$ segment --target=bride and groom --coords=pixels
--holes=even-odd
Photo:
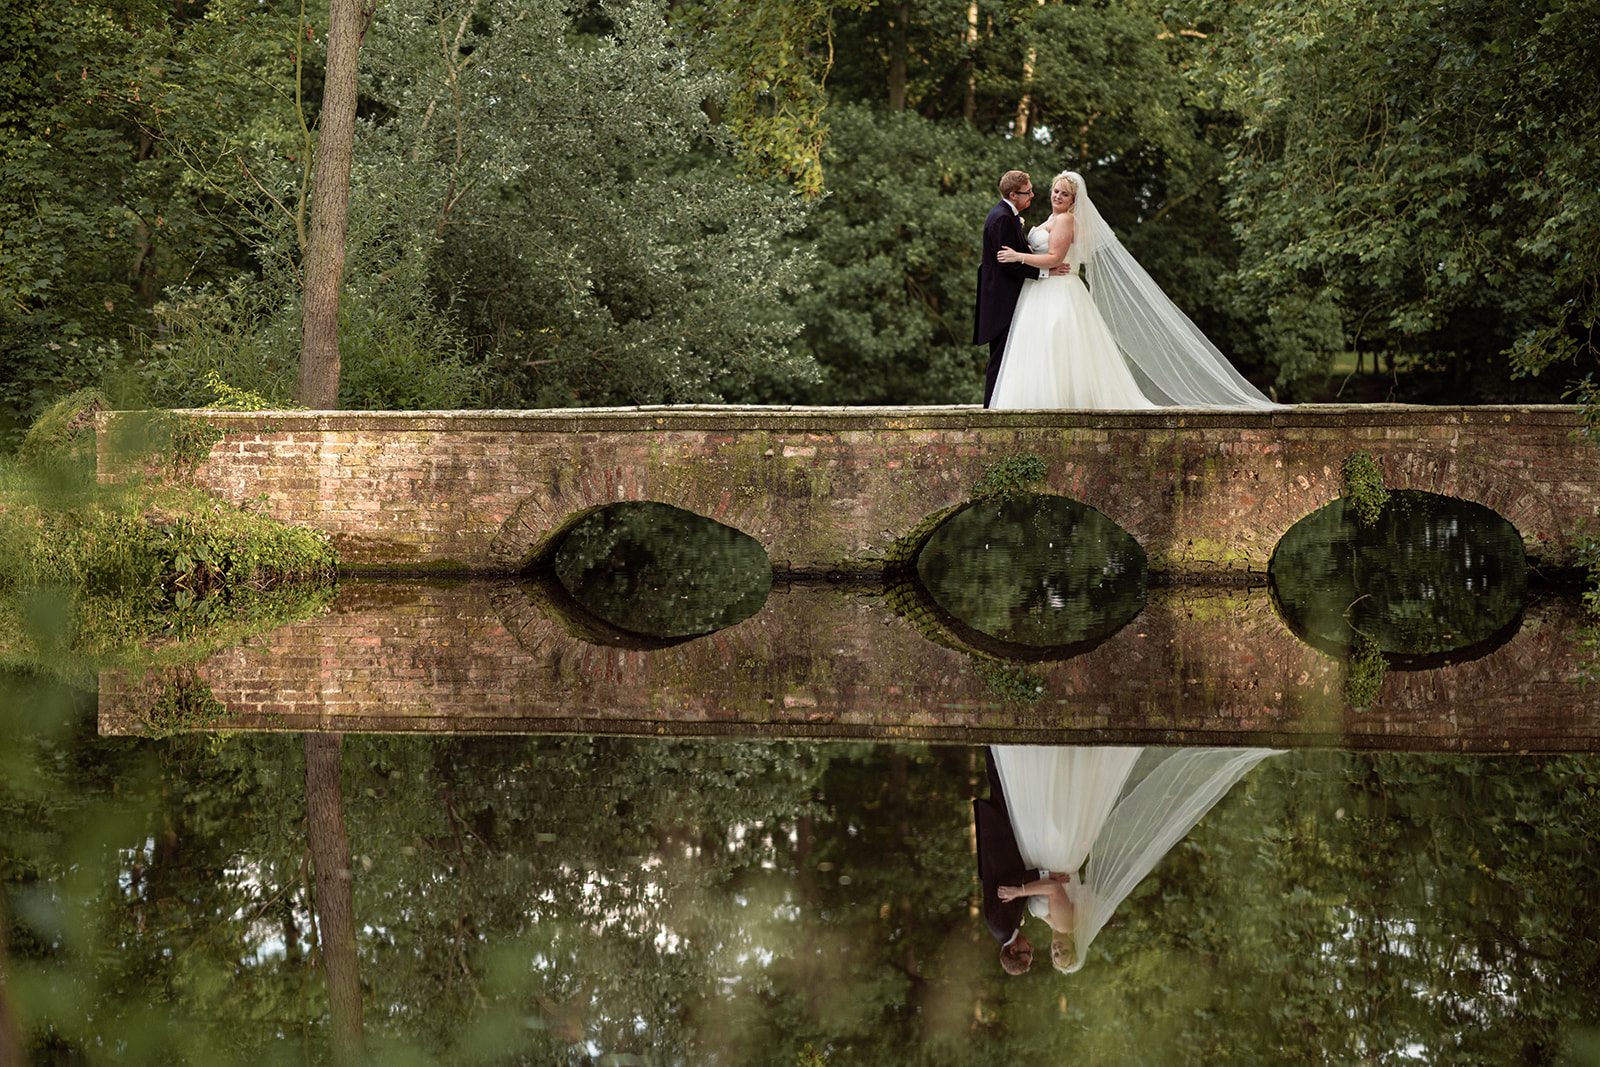
[[[973,799],[978,859],[985,923],[1001,945],[1001,965],[1010,974],[1021,974],[1030,968],[1034,945],[1022,929],[1026,911],[1043,920],[1051,930],[1051,959],[1057,969],[1070,974],[1082,967],[1089,945],[1120,904],[1173,846],[1249,771],[1276,750],[1231,748],[1171,749],[1115,747],[996,746],[986,750],[990,797]]]
[[[1079,174],[1065,171],[1050,184],[1051,217],[1028,232],[1021,216],[1036,194],[1026,172],[1010,170],[1000,181],[1001,201],[988,213],[983,232],[983,253],[979,268],[974,344],[990,344],[983,406],[995,408],[1141,409],[1172,406],[1264,409],[1277,406],[1241,375],[1127,252],[1097,211]]]

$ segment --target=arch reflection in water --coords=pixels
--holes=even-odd
[[[1527,585],[1526,551],[1518,531],[1500,515],[1474,502],[1417,491],[1395,491],[1375,522],[1364,526],[1344,499],[1338,499],[1294,525],[1279,542],[1268,568],[1273,601],[1289,626],[1307,643],[1333,655],[1345,655],[1370,640],[1393,666],[1433,666],[1483,655],[1515,634],[1522,615]]]
[[[1036,648],[1093,645],[1115,633],[1143,610],[1147,589],[1147,554],[1130,534],[1100,512],[1080,502],[1052,495],[1021,494],[996,501],[979,502],[954,515],[933,533],[917,557],[917,574],[924,588],[941,610],[980,633],[1005,642]]]
[[[764,549],[754,538],[713,520],[658,502],[629,502],[608,506],[584,518],[571,530],[554,553],[552,567],[555,577],[578,605],[602,621],[625,632],[663,639],[697,637],[735,624],[755,614],[764,605],[772,583],[771,565]]]

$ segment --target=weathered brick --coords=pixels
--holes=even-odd
[[[802,571],[867,570],[927,515],[960,502],[987,465],[1015,452],[1034,452],[1047,460],[1049,486],[1109,513],[1141,536],[1155,570],[1262,567],[1284,530],[1340,493],[1339,465],[1352,450],[1372,451],[1394,485],[1454,495],[1496,506],[1519,528],[1535,562],[1548,568],[1569,565],[1573,537],[1600,516],[1599,459],[1573,433],[1579,423],[1572,407],[1429,408],[1308,406],[1276,412],[1000,412],[966,408],[837,409],[696,407],[537,412],[204,412],[230,435],[198,473],[200,484],[235,501],[267,493],[273,516],[338,534],[353,566],[385,566],[401,545],[406,566],[448,560],[487,572],[515,565],[538,540],[576,511],[619,500],[656,500],[728,521],[763,541],[772,557]],[[1190,542],[1222,545],[1218,557],[1195,558]],[[742,491],[736,505],[723,500],[729,486]],[[505,517],[498,530],[486,516]]]

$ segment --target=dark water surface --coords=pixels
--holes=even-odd
[[[1146,553],[1133,537],[1096,509],[1060,496],[1025,494],[973,505],[955,514],[935,531],[917,557],[916,575],[935,603],[955,619],[988,637],[1031,648],[1057,648],[1068,654],[1089,649],[1129,623],[1144,608],[1148,582]]]
[[[380,1064],[966,1064],[1600,1063],[1600,730],[1586,638],[1570,607],[1536,594],[1494,523],[1405,502],[1370,531],[1323,512],[1279,546],[1270,589],[1184,590],[1152,585],[1133,539],[1072,501],[1034,497],[965,511],[928,543],[916,579],[865,590],[774,585],[764,553],[673,514],[610,508],[569,537],[551,573],[518,583],[347,583],[330,610],[177,670],[103,673],[98,694],[39,669],[0,672],[0,1062],[143,1064],[332,1063],[357,1045]],[[1157,859],[1067,976],[1040,952],[1029,974],[1007,977],[981,913],[972,802],[991,791],[978,741],[1277,746]],[[214,714],[157,737],[150,708],[176,694]]]
[[[1516,633],[1529,587],[1523,542],[1513,525],[1477,503],[1413,491],[1396,491],[1371,525],[1360,522],[1344,500],[1337,500],[1293,526],[1275,549],[1270,570],[1274,600],[1291,627],[1312,646],[1340,656],[1370,641],[1396,664],[1429,664],[1475,658]]]
[[[831,1064],[987,1063],[1040,1054],[1098,1063],[1545,1062],[1595,1039],[1600,980],[1596,847],[1600,842],[1600,759],[1594,756],[1484,757],[1295,751],[1268,758],[1231,790],[1120,906],[1078,974],[1058,975],[1043,956],[1026,976],[1006,977],[978,910],[970,799],[988,792],[978,747],[565,737],[391,737],[345,736],[336,796],[347,831],[363,1040],[381,1063],[795,1063],[808,1045]],[[325,1062],[333,1020],[315,914],[305,816],[312,781],[298,735],[184,736],[165,741],[96,737],[92,705],[61,692],[29,691],[31,714],[12,712],[0,805],[9,933],[5,988],[35,1062],[176,1063]]]
[[[620,503],[592,513],[573,528],[558,549],[551,568],[560,585],[582,608],[626,637],[686,640],[737,624],[760,610],[772,585],[772,570],[764,548],[752,537],[715,521],[661,503]]]

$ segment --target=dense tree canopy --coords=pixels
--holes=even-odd
[[[1423,370],[1422,397],[1549,395],[1528,383],[1507,383],[1505,350],[1515,348],[1514,371],[1536,375],[1552,362],[1581,356],[1584,371],[1595,365],[1593,332],[1600,288],[1600,160],[1591,133],[1600,92],[1599,12],[1590,2],[1506,5],[1478,0],[1310,2],[1251,10],[1250,25],[1207,42],[1219,103],[1240,115],[1243,125],[1228,147],[1228,212],[1239,236],[1241,290],[1273,319],[1303,315],[1306,308],[1334,308],[1353,344],[1402,368]],[[1218,20],[1238,19],[1235,5],[1214,5]]]
[[[1031,0],[825,0],[747,7],[713,0],[501,4],[397,2],[378,6],[364,37],[345,293],[340,309],[342,407],[521,406],[722,400],[893,404],[975,400],[980,356],[969,340],[978,226],[1004,169],[1082,170],[1104,212],[1142,263],[1251,378],[1290,399],[1338,394],[1355,360],[1369,396],[1550,400],[1590,367],[1598,282],[1593,8],[1577,0],[1511,8],[1478,0],[1301,0],[1264,9],[1205,0],[1066,3]],[[205,373],[281,401],[293,392],[312,155],[318,138],[328,20],[326,4],[24,0],[6,9],[0,152],[0,385],[12,436],[53,395],[97,383],[160,403],[206,403]]]

